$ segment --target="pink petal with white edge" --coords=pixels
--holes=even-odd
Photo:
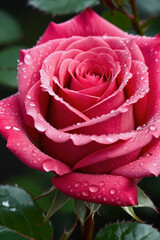
[[[124,142],[112,145],[108,147],[92,153],[80,160],[74,167],[74,169],[86,167],[91,165],[105,161],[107,161],[107,159],[116,158],[129,154],[140,149],[145,146],[151,141],[152,137],[152,135],[150,134],[146,134],[146,132],[144,131],[139,131],[141,132],[137,132],[137,133],[134,137],[129,139]],[[121,165],[123,165],[126,163],[123,164],[123,160],[122,159]],[[112,161],[111,163],[109,163],[107,164],[112,165]],[[116,162],[115,164],[115,169],[116,167]]]
[[[112,171],[112,174],[119,175],[119,174],[126,177],[131,178],[139,178],[146,177],[154,175],[157,177],[160,173],[160,140],[158,139],[153,139],[151,143],[152,143],[152,147],[150,147],[148,151],[147,151],[139,158],[137,160],[116,169]]]
[[[26,98],[25,105],[26,103],[26,110],[29,115],[33,117],[34,121],[34,125],[37,130],[41,132],[45,132],[45,135],[52,140],[56,142],[62,142],[60,143],[67,141],[71,139],[75,145],[83,145],[93,141],[104,144],[110,144],[119,140],[120,139],[125,140],[132,137],[136,134],[136,131],[124,133],[109,135],[104,135],[104,134],[99,136],[93,135],[83,135],[64,133],[63,131],[59,130],[58,130],[52,126],[46,121],[42,115],[41,111],[41,107],[37,104],[42,101],[37,101],[39,93],[41,93],[41,89],[39,89],[39,87],[40,83],[38,81],[31,89],[28,93],[28,95],[32,98]],[[56,95],[55,100],[58,104],[62,104],[64,108],[65,106],[67,109],[67,105],[64,105],[61,99],[57,96]],[[64,111],[70,111],[70,106],[68,110],[64,109]],[[34,106],[29,103],[33,103],[34,101]],[[69,113],[70,117],[72,112]],[[62,109],[62,106],[59,107]],[[35,100],[34,98],[36,98],[36,102]],[[74,115],[74,110],[73,113]],[[83,117],[82,120],[83,122]]]
[[[52,181],[54,186],[61,191],[70,196],[74,198],[89,202],[93,202],[101,204],[115,205],[120,206],[131,206],[137,204],[137,188],[136,184],[132,181],[124,177],[119,176],[107,175],[90,174],[76,173],[70,173],[60,177],[58,176],[54,177]]]
[[[52,39],[55,39],[64,37],[69,38],[67,37],[78,36],[103,36],[104,34],[109,36],[113,36],[128,37],[128,34],[124,32],[107,21],[105,20],[93,11],[93,10],[89,8],[84,11],[72,19],[63,23],[59,24],[56,24],[52,22],[50,24],[38,43],[38,45],[48,41]]]
[[[32,168],[39,169],[37,170],[45,171],[43,165],[46,161],[50,161],[50,166],[52,162],[52,171],[56,172],[58,175],[62,175],[70,172],[71,171],[69,167],[55,159],[43,153],[40,149],[35,146],[29,138],[26,131],[26,127],[24,126],[22,113],[20,107],[18,94],[12,96],[1,101],[0,102],[1,111],[0,116],[0,123],[1,121],[0,129],[0,133],[4,136],[7,141],[7,146],[23,163]]]
[[[141,51],[145,59],[145,64],[147,65],[149,74],[149,84],[150,90],[147,96],[147,101],[148,99],[147,105],[147,109],[145,113],[145,117],[144,121],[148,122],[154,114],[159,113],[160,113],[160,80],[159,82],[160,76],[160,36],[155,36],[157,37],[136,37],[135,40]]]
[[[25,97],[28,91],[34,84],[36,82],[40,79],[40,76],[39,71],[41,68],[42,63],[45,58],[52,53],[63,39],[59,40],[60,39],[48,42],[47,43],[40,46],[31,48],[32,49],[22,50],[20,52],[20,57],[18,69],[18,86],[20,95],[20,99],[21,105],[23,105]]]

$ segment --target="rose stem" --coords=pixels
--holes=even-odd
[[[90,214],[87,218],[87,220],[85,222],[82,230],[83,232],[82,240],[92,240],[93,238],[94,223],[94,215]]]
[[[132,10],[134,17],[132,21],[138,33],[138,34],[143,35],[144,35],[144,32],[140,24],[138,13],[136,6],[136,4],[135,0],[130,0]]]

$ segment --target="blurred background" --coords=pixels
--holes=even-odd
[[[71,11],[68,15],[64,11],[63,15],[56,14],[52,12],[40,10],[30,5],[27,0],[1,0],[0,3],[0,99],[4,98],[17,92],[17,61],[19,57],[19,49],[24,48],[29,48],[35,45],[37,41],[44,32],[50,21],[53,21],[57,23],[68,20],[76,14]],[[52,185],[52,174],[48,173],[44,173],[28,168],[9,151],[6,147],[6,141],[0,136],[0,184],[7,184],[14,185],[16,184],[25,189],[35,197],[39,195]],[[141,21],[143,21],[147,18],[150,19],[146,24],[145,35],[152,36],[160,33],[160,0],[141,0],[136,2]],[[135,34],[137,33],[132,26],[131,21],[123,14],[98,4],[96,0],[93,9],[99,14],[125,31]],[[65,224],[67,229],[72,226],[75,220],[74,209],[72,200],[69,200],[52,218],[53,225],[56,230],[55,240],[59,238],[59,235],[62,231]],[[132,220],[120,207],[102,206],[99,211],[100,216],[96,215],[96,229],[102,228],[106,224],[124,220],[125,219]],[[152,200],[160,210],[160,178],[153,177],[152,179],[145,178],[139,185]],[[136,210],[138,216],[147,223],[151,223],[155,227],[160,229],[160,216],[152,210],[147,208],[146,208]],[[50,194],[49,196],[37,201],[37,202],[45,212],[49,209],[53,198],[53,194]],[[74,237],[78,240],[78,236]]]

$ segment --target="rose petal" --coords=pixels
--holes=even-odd
[[[45,154],[37,147],[32,143],[31,139],[28,138],[26,130],[26,126],[24,126],[23,118],[19,102],[19,98],[18,94],[12,96],[1,101],[0,102],[1,109],[0,118],[1,123],[0,127],[0,131],[3,136],[7,139],[7,147],[24,163],[29,167],[44,171],[43,164],[44,164],[46,160],[52,162],[52,171],[56,172],[58,175],[62,175],[71,171],[70,168],[63,163]]]
[[[116,174],[115,175],[119,174],[126,177],[131,178],[137,178],[148,177],[154,175],[155,175],[157,178],[160,173],[160,157],[159,159],[160,153],[160,142],[159,140],[155,140],[156,142],[154,146],[150,149],[141,157],[129,164],[127,164],[112,171],[112,174]]]
[[[130,162],[131,156],[132,158],[132,153],[134,154],[135,151],[139,150],[151,141],[152,137],[152,135],[150,134],[145,134],[147,133],[143,130],[139,131],[141,132],[137,131],[137,133],[134,137],[129,139],[124,142],[115,144],[110,146],[106,148],[104,148],[98,151],[95,151],[89,155],[80,160],[74,167],[74,169],[87,167],[92,165],[97,164],[101,162],[106,161],[108,166],[106,166],[106,172],[107,170],[109,171],[114,168],[118,168],[116,167],[121,164],[121,166],[125,164],[126,161]],[[129,155],[130,153],[131,155],[127,160],[127,158],[122,159],[120,164],[119,160],[113,159],[116,158],[121,157]],[[105,169],[101,170],[104,171],[104,170]]]
[[[136,37],[135,40],[141,51],[145,59],[145,63],[148,67],[149,77],[149,84],[150,90],[147,96],[147,108],[145,113],[145,117],[144,121],[147,122],[151,119],[151,117],[160,112],[160,96],[159,98],[160,92],[160,81],[159,83],[160,75],[160,38],[158,37],[144,37],[142,38]]]
[[[52,39],[62,38],[62,37],[83,36],[97,36],[95,35],[101,36],[105,35],[114,36],[128,37],[128,34],[122,31],[121,30],[105,20],[93,11],[92,9],[88,8],[77,16],[70,20],[60,24],[56,24],[52,22],[50,24],[38,43],[39,44],[41,44]]]
[[[53,183],[57,189],[74,198],[77,198],[84,201],[91,202],[96,202],[96,203],[113,205],[122,206],[128,206],[137,204],[137,188],[135,183],[128,179],[120,176],[91,174],[75,173],[70,173],[60,177],[53,177]]]

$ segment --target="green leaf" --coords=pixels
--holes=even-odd
[[[19,58],[19,52],[20,48],[24,48],[20,46],[13,46],[15,47],[10,47],[6,48],[2,51],[0,53],[0,84],[3,84],[12,87],[17,87],[17,61]]]
[[[139,0],[141,1],[137,1],[137,5],[138,9],[140,12],[141,14],[141,12],[145,13],[146,17],[151,16],[155,16],[159,14],[160,14],[160,1],[158,0]]]
[[[75,199],[74,201],[75,209],[76,214],[82,225],[84,225],[85,220],[87,212],[87,210],[85,202],[80,200]]]
[[[120,12],[116,10],[114,10],[113,13],[109,11],[105,11],[102,15],[102,17],[106,19],[108,21],[115,25],[121,29],[125,31],[128,31],[131,27],[131,20],[126,17],[125,15]]]
[[[94,240],[159,240],[160,238],[160,233],[155,229],[152,226],[145,224],[133,222],[127,222],[125,223],[116,223],[106,227],[103,230],[99,231]]]
[[[0,226],[0,239],[3,240],[25,240],[32,239],[25,236],[20,234],[21,233],[16,232],[11,229],[5,228],[7,227]]]
[[[29,194],[24,191],[24,190],[17,187],[5,186],[0,186],[0,225],[2,225],[12,229],[21,233],[29,237],[36,239],[40,239],[47,240],[51,239],[52,235],[52,229],[48,221],[46,224],[42,226],[40,226],[40,225],[44,218],[43,213],[39,207],[37,205],[32,199]]]
[[[56,193],[54,199],[50,208],[48,212],[45,217],[44,222],[46,222],[57,210],[67,202],[70,198],[69,196],[57,190],[56,189]]]
[[[48,0],[29,0],[29,4],[41,10],[45,11],[49,13],[56,14],[63,14],[76,13],[81,11],[88,7],[92,7],[98,4],[100,2],[97,0],[83,0],[79,1],[75,0],[52,0],[54,1]]]
[[[1,28],[0,33],[0,44],[5,44],[9,43],[14,42],[20,39],[22,35],[22,32],[20,27],[18,23],[15,19],[14,17],[13,17],[9,14],[2,10],[0,10],[0,24]]]

